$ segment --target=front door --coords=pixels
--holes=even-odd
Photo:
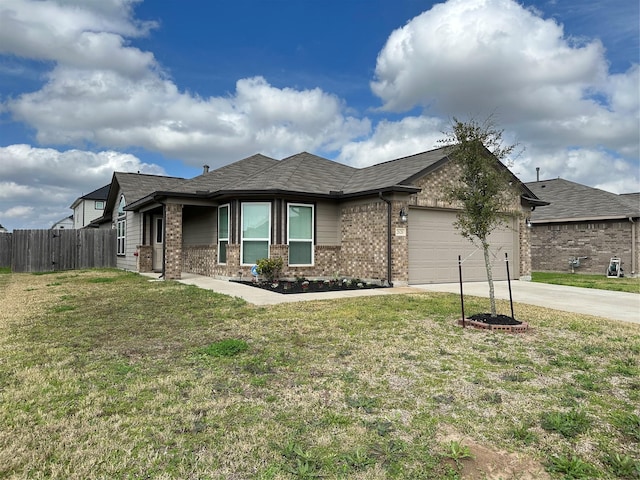
[[[153,219],[152,238],[153,254],[153,262],[152,267],[154,271],[162,271],[163,263],[163,247],[164,239],[163,216],[154,216]]]

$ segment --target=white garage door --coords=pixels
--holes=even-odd
[[[455,282],[459,281],[458,266],[458,255],[462,255],[463,263],[462,273],[464,281],[486,281],[486,272],[482,250],[460,235],[453,225],[456,219],[455,213],[448,211],[416,209],[411,209],[409,217],[409,284]],[[517,224],[515,220],[508,226],[495,231],[490,235],[492,270],[494,280],[506,280],[505,252],[508,253],[511,278],[518,278],[519,274],[518,269],[519,263],[517,246],[518,242]]]

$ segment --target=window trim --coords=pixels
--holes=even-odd
[[[126,256],[126,212],[124,211],[124,207],[126,203],[124,195],[120,195],[120,200],[118,205],[117,216],[116,228],[117,232],[116,235],[117,239],[116,256]]]
[[[307,203],[296,203],[292,202],[287,204],[287,245],[290,247],[291,242],[296,243],[309,243],[311,251],[311,263],[307,264],[296,264],[289,262],[289,266],[296,267],[304,267],[315,266],[315,225],[316,221],[315,212],[315,205]],[[311,208],[311,239],[290,239],[290,207],[304,207]]]
[[[241,266],[252,266],[254,263],[245,263],[244,258],[244,244],[245,240],[250,241],[267,241],[267,258],[269,257],[270,253],[272,230],[272,206],[271,202],[241,202],[240,234],[240,262]],[[268,208],[268,226],[269,238],[251,238],[245,239],[244,234],[245,205],[266,205]]]
[[[229,203],[218,206],[217,223],[217,234],[218,238],[217,247],[217,263],[221,265],[226,265],[227,263],[228,250],[230,231],[231,209]],[[227,237],[220,237],[220,212],[222,208],[227,208]],[[223,263],[220,256],[221,252],[220,246],[221,242],[226,242],[227,249],[225,252],[225,258]]]

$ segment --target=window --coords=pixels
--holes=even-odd
[[[314,209],[313,205],[294,204],[288,204],[288,220],[287,227],[289,251],[289,265],[314,265],[313,247],[314,243]]]
[[[117,229],[117,255],[125,255],[126,251],[125,242],[126,244],[126,212],[123,210],[126,204],[124,196],[121,196],[120,201],[118,206],[117,221],[116,227]]]
[[[117,255],[125,255],[125,250],[126,228],[126,221],[123,217],[123,219],[117,219]]]
[[[121,196],[120,201],[118,207],[118,217],[124,216],[125,214],[124,208],[126,204],[124,196]]]
[[[227,264],[227,249],[229,241],[229,205],[218,206],[218,263],[223,264]]]
[[[163,242],[163,236],[164,232],[163,225],[163,219],[162,217],[159,217],[155,218],[155,243],[160,246]]]
[[[268,203],[242,203],[242,210],[241,254],[241,264],[246,265],[252,265],[256,263],[258,259],[264,258],[268,258],[269,252],[271,225],[271,205]]]
[[[95,201],[94,204],[94,209],[97,210],[104,210],[104,201]]]

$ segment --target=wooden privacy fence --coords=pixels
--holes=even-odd
[[[90,268],[116,267],[116,230],[107,229],[71,229],[69,230],[14,230],[9,241],[11,248],[11,268],[13,272],[41,272]],[[0,248],[4,249],[4,243],[0,243]],[[5,258],[2,251],[0,258]]]
[[[12,237],[11,233],[0,232],[0,268],[5,267],[11,267]]]

